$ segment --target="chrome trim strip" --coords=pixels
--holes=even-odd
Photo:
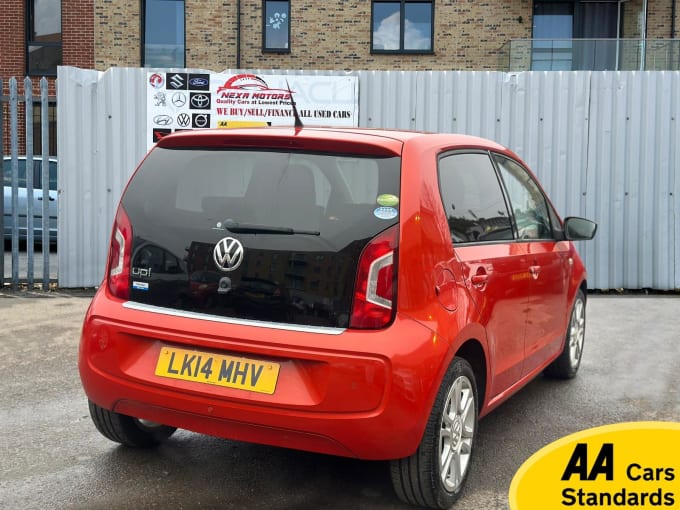
[[[123,307],[128,309],[171,316],[208,321],[227,324],[257,327],[306,333],[312,333],[330,335],[339,335],[347,330],[344,328],[338,328],[296,325],[274,322],[269,322],[254,320],[229,318],[215,315],[184,311],[144,304],[136,302],[128,301],[123,303]]]

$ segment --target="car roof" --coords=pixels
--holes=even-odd
[[[411,143],[427,146],[438,146],[450,148],[478,148],[496,150],[506,152],[506,148],[487,139],[461,134],[447,134],[400,130],[369,128],[329,128],[307,127],[303,128],[285,127],[256,127],[250,128],[217,129],[184,131],[165,136],[156,145],[163,148],[237,147],[246,146],[289,149],[328,150],[332,152],[340,152],[344,149],[351,152],[359,151],[369,155],[401,155],[404,145]]]

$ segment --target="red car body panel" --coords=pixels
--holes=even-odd
[[[159,146],[265,147],[375,155],[398,155],[402,157],[396,318],[387,328],[373,331],[345,329],[322,332],[278,325],[254,325],[202,316],[203,321],[160,308],[137,306],[112,296],[104,283],[93,300],[84,322],[79,357],[80,372],[87,397],[101,407],[127,415],[221,437],[365,459],[394,459],[412,455],[419,444],[440,383],[452,359],[463,349],[481,353],[480,417],[489,412],[547,366],[562,350],[571,306],[578,288],[585,283],[585,270],[570,241],[497,243],[467,246],[453,245],[440,197],[436,162],[439,155],[449,150],[480,149],[520,159],[500,145],[468,136],[423,134],[393,131],[274,128],[195,133],[164,137]],[[174,346],[280,363],[281,371],[274,395],[158,377],[153,372],[162,346]]]

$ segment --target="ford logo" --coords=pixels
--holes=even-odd
[[[191,79],[190,78],[189,84],[192,86],[204,86],[208,85],[208,80],[204,78],[196,77]]]

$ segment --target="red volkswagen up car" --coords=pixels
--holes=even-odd
[[[514,153],[491,141],[466,136],[378,130],[255,128],[225,131],[184,132],[163,138],[138,167],[123,195],[114,222],[106,276],[85,317],[78,364],[95,426],[109,439],[129,446],[150,447],[169,437],[177,427],[230,439],[366,459],[389,459],[396,493],[406,502],[443,509],[455,502],[468,473],[479,419],[540,373],[573,378],[580,364],[585,328],[586,272],[571,240],[592,239],[597,225],[580,217],[561,220],[530,171]],[[207,275],[214,284],[195,292],[196,274]]]

